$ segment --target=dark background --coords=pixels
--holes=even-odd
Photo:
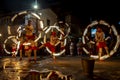
[[[120,20],[120,14],[119,10],[120,6],[118,1],[114,0],[37,0],[37,1],[39,5],[39,9],[50,8],[59,16],[64,16],[68,14],[74,15],[76,17],[80,20],[82,24],[86,24],[93,20],[96,20],[103,19],[110,23],[111,24],[115,24],[113,25],[119,26],[118,23]],[[10,14],[11,13],[18,12],[24,10],[30,10],[34,8],[32,6],[35,2],[35,0],[0,0],[0,15]]]

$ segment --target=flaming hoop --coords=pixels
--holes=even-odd
[[[103,20],[99,20],[101,21],[94,21],[86,27],[83,33],[82,40],[82,41],[85,46],[88,42],[89,43],[95,44],[95,42],[89,39],[87,34],[90,28],[92,28],[94,26],[98,25],[98,24],[106,26],[108,29],[109,27],[109,32],[108,30],[109,34],[113,33],[113,34],[116,38],[116,42],[113,47],[114,48],[109,51],[110,56],[108,55],[104,55],[99,59],[103,60],[113,55],[117,50],[119,46],[119,44],[120,36],[119,36],[117,31],[114,25],[111,25],[111,26],[106,22]],[[91,55],[89,50],[87,49],[85,48],[87,47],[83,47],[83,51],[84,50],[86,54],[90,54],[90,57],[92,57],[96,59],[98,59],[98,55]],[[111,37],[109,36],[105,38],[106,41]]]
[[[64,44],[65,47],[66,45],[67,39],[66,38],[68,35],[70,31],[70,28],[68,24],[66,22],[65,24],[67,27],[68,28],[66,33],[60,29],[60,28],[57,24],[56,22],[53,26],[49,26],[49,28],[45,29],[44,33],[45,32],[43,43],[46,43],[46,37],[48,33],[49,31],[50,33],[50,30],[56,29],[59,33],[60,31],[60,36],[58,37],[59,41],[63,40]],[[64,49],[59,52],[57,52],[53,54],[51,50],[50,52],[50,50],[47,46],[46,49],[50,54],[52,54],[54,56],[58,56],[62,55],[65,51],[65,49]],[[65,36],[62,36],[63,35]]]
[[[3,45],[4,49],[7,54],[11,54],[13,52],[8,51],[6,48],[6,44],[8,41],[14,39],[12,38],[16,38],[16,40],[15,44],[17,45],[17,49],[15,53],[17,55],[19,48],[20,44],[19,37],[20,37],[22,33],[25,29],[23,26],[24,25],[20,25],[17,30],[18,34],[16,36],[12,36],[11,32],[11,27],[12,26],[8,25],[8,34],[11,35],[11,36],[10,36],[5,40]],[[21,12],[20,12],[14,15],[11,19],[11,23],[13,23],[18,16],[29,14],[33,16],[39,20],[39,25],[42,30],[44,28],[43,21],[41,19],[40,15],[34,12],[27,11],[23,11]],[[41,38],[41,34],[39,31],[39,34],[35,40],[33,41],[36,42]]]

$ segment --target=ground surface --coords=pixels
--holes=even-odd
[[[24,57],[22,61],[19,61],[19,57],[15,58],[8,57],[4,57],[0,59],[0,80],[30,80],[30,76],[31,76],[30,72],[33,70],[37,70],[40,75],[41,75],[43,79],[35,79],[38,80],[45,80],[47,76],[50,72],[51,71],[57,71],[61,73],[63,75],[67,76],[71,75],[73,80],[120,80],[120,57],[110,57],[110,58],[103,61],[100,61],[96,60],[94,65],[93,76],[92,78],[88,76],[86,76],[85,72],[83,70],[82,66],[81,57],[77,56],[71,56],[57,57],[57,59],[55,63],[52,58],[47,56],[48,57],[38,57],[37,61],[35,64],[34,61],[28,62],[26,57]],[[43,75],[44,73],[44,77]],[[45,75],[46,73],[46,77]],[[32,78],[31,80],[33,80]]]

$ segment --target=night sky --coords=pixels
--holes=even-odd
[[[69,14],[69,13],[75,16],[81,20],[86,21],[99,19],[103,19],[106,20],[112,24],[117,24],[120,20],[120,10],[119,12],[120,5],[116,3],[120,3],[119,2],[115,2],[115,0],[114,1],[110,0],[108,3],[108,0],[104,1],[106,0],[95,0],[97,1],[89,0],[71,0],[73,1],[69,0],[37,0],[39,5],[40,9],[49,8],[53,9],[58,15],[62,15],[64,16],[65,14]],[[12,12],[16,12],[24,10],[30,10],[34,8],[32,6],[35,1],[36,0],[0,0],[0,13],[3,14],[1,13],[7,14]]]

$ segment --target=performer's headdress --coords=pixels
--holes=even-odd
[[[54,32],[51,32],[51,35],[56,36],[56,32],[52,31]]]

